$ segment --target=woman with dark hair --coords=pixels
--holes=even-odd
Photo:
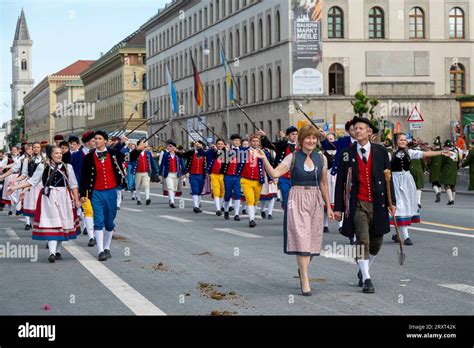
[[[417,191],[414,179],[410,171],[411,160],[439,156],[446,153],[443,151],[429,151],[413,150],[408,148],[408,143],[405,133],[395,133],[394,138],[395,150],[391,160],[391,166],[396,202],[396,208],[395,217],[402,237],[405,245],[412,245],[413,243],[409,237],[408,228],[412,223],[420,223],[420,218],[417,196]],[[393,242],[398,242],[396,233],[392,237]],[[393,225],[393,218],[390,216],[390,224]]]
[[[302,295],[307,297],[312,295],[309,283],[308,268],[312,257],[320,254],[323,236],[324,203],[327,207],[328,220],[333,220],[334,216],[331,206],[328,189],[327,162],[322,153],[316,150],[319,132],[312,125],[305,125],[300,130],[298,136],[298,151],[289,155],[274,169],[263,150],[251,150],[252,154],[263,161],[266,170],[272,178],[278,178],[290,171],[291,175],[291,185],[284,220],[284,253],[291,255],[296,255]]]
[[[47,260],[51,263],[62,259],[61,252],[61,243],[70,239],[75,239],[80,232],[80,227],[76,210],[81,204],[78,194],[78,185],[73,168],[70,164],[66,164],[62,162],[62,155],[61,148],[57,146],[51,146],[47,151],[47,161],[38,165],[32,176],[26,182],[18,184],[8,190],[10,194],[15,190],[37,186],[41,183],[44,186],[37,200],[35,216],[33,221],[32,236],[33,240],[47,240],[50,255]]]

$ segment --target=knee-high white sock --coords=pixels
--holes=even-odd
[[[150,197],[150,189],[148,186],[146,189],[145,187],[145,193],[146,199],[147,201]]]
[[[97,249],[99,254],[104,251],[104,231],[103,229],[101,230],[95,230],[95,234]]]
[[[136,191],[134,191],[136,190],[132,191],[132,197],[136,199],[137,197]]]
[[[61,252],[62,242],[63,241],[58,241],[57,244],[56,248],[56,252],[59,253]]]
[[[225,212],[229,212],[230,201],[224,201],[224,208]]]
[[[109,231],[105,230],[104,241],[104,249],[106,249],[110,250],[111,240],[112,242],[113,231]]]
[[[241,205],[242,209],[246,209],[247,207],[247,205],[246,201],[242,201],[242,203],[239,199],[239,202],[241,202]],[[235,201],[234,199],[234,203],[235,205]]]
[[[328,216],[326,212],[324,214],[324,221],[323,225],[324,227],[328,227]]]
[[[446,189],[446,191],[448,198],[449,201],[453,201],[453,194],[451,189]]]
[[[89,239],[94,238],[94,226],[93,217],[84,217],[84,223],[87,231],[88,237]]]
[[[255,220],[255,206],[246,205],[248,206],[246,208],[249,219],[249,221]]]
[[[342,227],[343,225],[343,221],[342,219],[339,223],[339,227]]]
[[[220,210],[220,198],[218,197],[214,197],[214,200],[216,211],[219,210]]]
[[[137,189],[136,193],[136,197],[137,201],[141,201],[141,190],[139,189]]]
[[[408,227],[406,226],[399,226],[399,229],[403,239],[404,240],[408,238],[409,238],[408,229]]]
[[[440,188],[439,190],[438,186],[433,186],[434,191],[437,195],[440,191]]]
[[[13,205],[11,204],[9,204],[9,211],[12,212],[13,210]]]
[[[376,255],[373,255],[369,254],[369,262],[368,267],[370,271],[370,268],[376,257]]]
[[[122,192],[121,190],[117,190],[117,207],[120,207],[122,199]]]
[[[48,243],[48,247],[50,254],[56,254],[57,242],[56,240],[49,240]]]
[[[369,270],[369,260],[359,260],[358,262],[360,270],[362,274],[363,281],[367,280],[365,279],[370,279]]]
[[[174,203],[173,204],[176,202],[174,200],[175,196],[175,192],[173,191],[168,191],[168,194],[170,203]]]
[[[196,195],[191,196],[193,197],[193,203],[195,208],[199,208],[199,197],[200,196]]]
[[[273,210],[275,202],[275,198],[272,198],[268,203],[268,214],[271,215],[272,215]]]
[[[456,191],[452,191],[453,202],[455,199]]]
[[[29,216],[25,216],[25,224],[27,225],[31,224],[31,220]]]
[[[421,205],[421,198],[422,192],[421,190],[417,190],[417,200],[419,205]]]
[[[235,199],[233,200],[234,204],[234,215],[239,215],[241,202],[240,199]]]

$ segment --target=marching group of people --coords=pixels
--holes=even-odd
[[[261,129],[246,139],[235,133],[228,140],[220,138],[211,144],[197,139],[187,152],[172,139],[166,141],[166,148],[156,157],[145,138],[135,144],[124,137],[111,137],[103,130],[85,132],[82,137],[72,136],[66,142],[62,136],[54,136],[55,144],[39,143],[24,144],[22,148],[12,147],[9,154],[0,152],[0,178],[3,182],[0,204],[9,208],[9,215],[22,214],[25,218],[25,230],[32,230],[32,239],[48,241],[49,263],[61,259],[61,242],[76,238],[82,232],[88,235],[88,247],[97,246],[98,260],[104,261],[111,257],[110,249],[117,212],[120,208],[123,190],[128,190],[138,205],[142,205],[142,189],[145,194],[145,204],[150,205],[150,182],[161,182],[171,210],[177,207],[176,198],[180,196],[186,183],[190,186],[194,213],[201,213],[201,197],[209,193],[213,197],[216,215],[228,220],[232,211],[234,221],[241,221],[241,215],[247,215],[249,228],[255,228],[258,208],[263,219],[272,219],[275,202],[280,199],[284,213],[284,253],[296,256],[302,295],[311,296],[308,273],[309,264],[321,251],[323,234],[329,231],[329,220],[338,220],[340,233],[349,238],[351,244],[358,244],[362,252],[357,256],[359,285],[366,294],[374,292],[369,270],[381,248],[384,234],[388,233],[395,219],[400,229],[400,237],[405,245],[413,245],[407,226],[420,221],[421,191],[427,169],[438,203],[443,185],[448,197],[448,205],[454,205],[457,169],[461,166],[470,166],[471,180],[469,189],[473,189],[474,150],[470,150],[464,160],[449,139],[442,146],[439,136],[431,149],[414,141],[409,143],[405,133],[395,133],[393,140],[380,144],[376,141],[377,127],[366,118],[356,116],[346,123],[346,135],[339,137],[312,125],[305,125],[301,128],[289,127],[278,142],[272,142]],[[393,234],[392,239],[399,243],[399,234]]]

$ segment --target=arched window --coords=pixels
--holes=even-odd
[[[210,110],[214,110],[215,109],[215,105],[214,102],[215,104],[214,98],[215,100],[215,91],[214,84],[212,84],[211,89],[210,100],[209,102],[210,106]]]
[[[343,13],[342,9],[336,6],[332,7],[331,7],[328,13],[328,38],[335,38],[337,39],[344,38],[343,21]]]
[[[374,39],[380,39],[385,38],[384,18],[384,14],[383,10],[379,7],[374,7],[369,10],[369,38]]]
[[[247,45],[247,28],[245,25],[243,28],[243,39],[242,43],[243,49],[243,54],[247,54],[248,50]]]
[[[463,65],[458,63],[459,64],[452,65],[450,69],[450,91],[452,94],[461,95],[465,94],[465,69]]]
[[[233,57],[233,36],[231,31],[229,34],[229,55],[228,59],[232,59]]]
[[[329,94],[344,95],[344,69],[342,65],[337,63],[335,63],[330,66],[329,71]]]
[[[217,22],[220,18],[220,11],[219,0],[216,0],[216,20]]]
[[[240,55],[240,32],[238,28],[236,31],[236,57],[239,57]]]
[[[270,69],[268,69],[267,90],[268,92],[267,99],[270,100],[273,98],[273,93],[272,74],[272,70]]]
[[[211,67],[215,65],[214,50],[214,41],[211,41],[210,50],[210,65]]]
[[[280,17],[280,13],[278,10],[276,13],[276,14],[275,33],[276,31],[276,41],[279,42],[281,41],[280,22],[281,22]]]
[[[425,18],[423,10],[419,7],[415,7],[410,10],[409,17],[409,22],[410,38],[425,38]]]
[[[147,102],[143,102],[142,107],[142,118],[146,118],[148,117],[147,112],[148,112],[147,109]]]
[[[252,73],[251,90],[251,103],[254,103],[256,99],[255,92],[256,94],[256,86],[255,75],[256,74]]]
[[[244,80],[244,91],[245,95],[244,96],[245,104],[247,104],[249,102],[248,97],[249,93],[248,88],[248,79],[247,75],[245,75]]]
[[[185,52],[184,57],[184,75],[187,76],[187,74],[188,58],[187,52]]]
[[[461,8],[457,7],[450,9],[449,16],[449,28],[450,38],[455,39],[463,39],[464,37],[464,12]]]
[[[255,26],[253,22],[251,24],[250,42],[250,50],[251,52],[255,51]]]
[[[263,22],[261,18],[259,20],[259,40],[258,44],[259,48],[263,48]]]
[[[280,98],[281,98],[282,94],[281,75],[281,70],[280,66],[278,66],[277,71],[277,97]]]
[[[221,107],[221,92],[220,83],[218,83],[217,86],[216,103],[216,109],[220,109]]]
[[[260,71],[259,78],[260,91],[259,92],[259,101],[263,101],[264,99],[264,76],[263,71]]]
[[[21,64],[21,70],[26,71],[27,69],[27,61],[26,59],[22,59]]]
[[[142,88],[143,90],[147,90],[147,75],[145,72],[142,76]]]
[[[267,33],[266,42],[266,46],[270,46],[272,42],[271,33],[272,30],[271,25],[271,17],[269,13],[267,16]]]

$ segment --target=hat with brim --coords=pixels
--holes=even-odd
[[[352,120],[352,125],[356,126],[356,123],[364,123],[368,125],[372,130],[374,134],[378,133],[379,131],[379,130],[369,119],[362,117],[354,116],[354,118]]]

